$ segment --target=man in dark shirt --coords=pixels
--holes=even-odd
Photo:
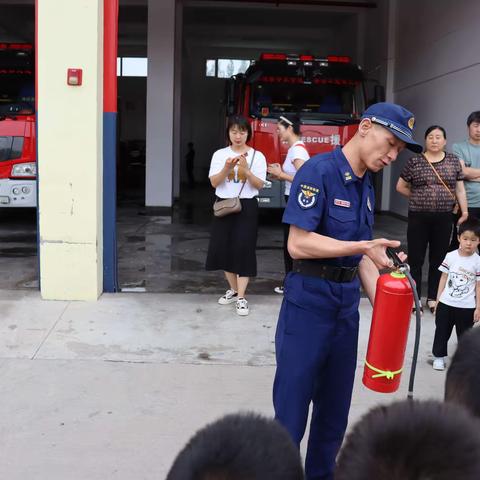
[[[374,194],[369,171],[377,172],[395,160],[399,152],[405,147],[418,152],[423,148],[412,140],[414,119],[411,112],[395,104],[380,103],[371,106],[365,112],[354,136],[345,146],[326,154],[315,156],[303,165],[295,175],[283,220],[290,225],[288,248],[293,260],[293,270],[286,278],[283,301],[276,333],[276,351],[277,367],[274,384],[273,397],[276,416],[299,446],[305,431],[310,402],[313,407],[306,461],[306,480],[332,480],[336,456],[346,429],[356,363],[359,315],[360,281],[373,304],[378,269],[392,266],[385,252],[386,247],[398,247],[401,242],[382,239],[371,240],[374,215]]]

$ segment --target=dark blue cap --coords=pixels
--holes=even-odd
[[[378,124],[391,131],[391,133],[404,142],[405,142],[408,149],[416,153],[421,153],[424,148],[413,140],[413,130],[415,122],[414,115],[406,109],[396,104],[385,102],[380,102],[372,105],[363,112],[362,118],[368,118],[374,123]]]

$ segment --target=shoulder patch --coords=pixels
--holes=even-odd
[[[307,209],[311,208],[316,204],[320,190],[316,186],[309,184],[303,183],[299,185],[297,196],[297,201],[299,206],[303,209]]]

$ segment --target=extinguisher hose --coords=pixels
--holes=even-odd
[[[411,275],[409,265],[406,263],[401,261],[394,249],[387,247],[386,252],[387,256],[393,261],[394,266],[406,276],[410,284],[413,293],[415,306],[416,318],[416,323],[414,347],[409,382],[407,398],[413,401],[413,393],[416,369],[418,357],[421,329],[421,305],[415,283]]]
[[[413,393],[416,369],[418,357],[420,339],[421,329],[421,306],[420,301],[416,287],[415,283],[410,273],[408,266],[404,267],[403,272],[406,276],[411,286],[414,298],[416,317],[415,338],[414,343],[414,347],[409,381],[407,398],[413,401]]]

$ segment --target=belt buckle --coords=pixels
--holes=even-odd
[[[352,276],[353,270],[351,267],[341,267],[340,269],[339,280],[337,281],[342,282],[348,282],[352,280]]]
[[[337,267],[337,268],[335,271],[335,282],[342,283],[344,280],[344,269],[341,267]]]

